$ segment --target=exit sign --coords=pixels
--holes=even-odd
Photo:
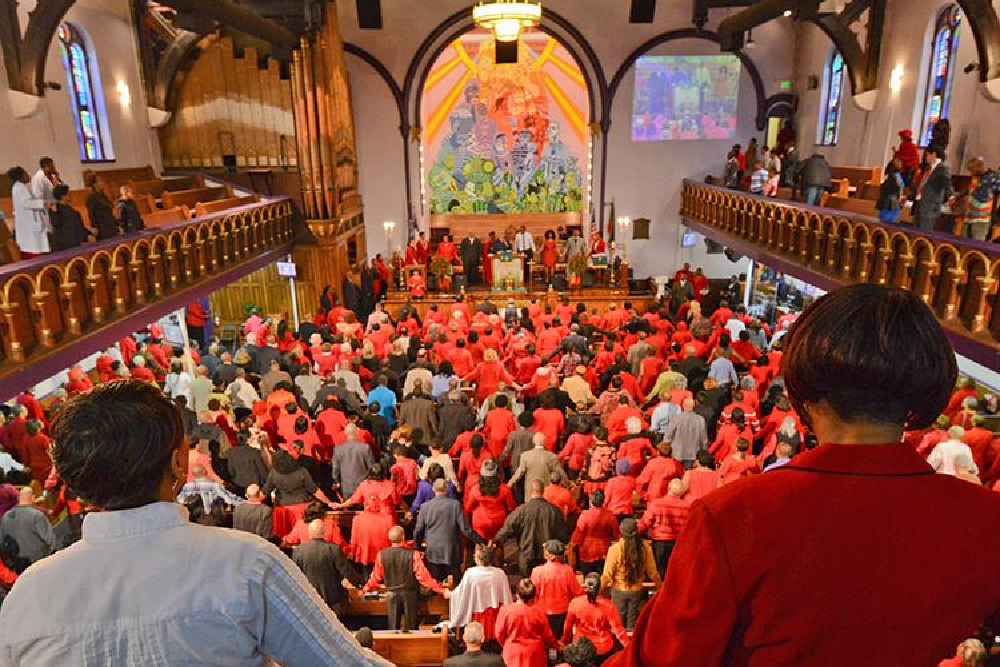
[[[787,90],[791,89],[791,81],[789,80],[783,80],[779,82],[779,88],[783,90]]]

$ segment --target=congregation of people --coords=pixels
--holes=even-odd
[[[119,198],[113,203],[104,192],[99,174],[90,174],[85,187],[90,190],[85,203],[91,227],[84,226],[82,215],[66,200],[70,188],[62,181],[53,158],[41,157],[37,171],[32,175],[20,165],[7,170],[6,174],[12,185],[11,189],[14,241],[17,245],[23,260],[52,252],[79,247],[90,239],[102,240],[143,230],[145,226],[129,185],[121,185]]]
[[[542,667],[559,651],[568,665],[645,664],[637,638],[675,595],[685,600],[696,594],[677,578],[671,590],[675,556],[693,516],[706,513],[704,501],[748,478],[765,478],[807,465],[823,449],[786,383],[782,356],[799,314],[785,311],[770,323],[748,316],[735,291],[720,294],[685,264],[665,298],[643,309],[626,302],[602,313],[567,299],[496,307],[487,298],[474,306],[460,296],[448,308],[430,305],[422,318],[412,305],[390,314],[378,303],[364,321],[325,290],[325,305],[297,330],[254,313],[242,324],[242,342],[233,351],[205,334],[206,313],[194,304],[189,311],[191,346],[172,345],[158,326],[121,340],[116,350],[99,356],[91,373],[74,366],[61,390],[43,400],[27,390],[9,407],[0,434],[0,552],[0,591],[8,591],[27,568],[78,542],[100,510],[116,509],[81,487],[92,473],[87,463],[58,453],[72,423],[81,430],[78,404],[137,395],[136,381],[168,399],[189,444],[160,498],[183,504],[189,523],[252,533],[286,551],[332,615],[339,615],[353,597],[384,593],[388,629],[416,630],[428,595],[448,597],[450,626],[463,630],[467,650],[454,665],[489,664]],[[999,406],[970,380],[960,384],[932,426],[907,430],[902,440],[928,470],[1000,491],[1000,440],[985,426]]]
[[[961,235],[980,241],[992,240],[1000,186],[1000,172],[988,166],[984,158],[976,156],[968,159],[963,167],[970,177],[969,186],[962,191],[956,191],[948,161],[951,130],[948,118],[942,118],[932,128],[929,144],[922,148],[915,142],[912,129],[898,131],[898,141],[883,170],[875,207],[881,222],[898,224],[902,213],[908,209],[915,229],[933,230],[939,218],[945,213],[958,214],[962,220]],[[779,134],[775,147],[759,146],[756,138],[751,138],[745,150],[738,143],[728,152],[723,181],[727,187],[773,198],[779,196],[779,187],[790,188],[790,199],[800,198],[805,204],[820,206],[825,193],[834,191],[833,172],[825,156],[818,152],[802,160],[796,152],[794,127],[789,121]]]

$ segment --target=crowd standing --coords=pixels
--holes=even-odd
[[[378,303],[364,321],[325,290],[326,305],[297,330],[254,313],[242,324],[243,342],[234,351],[213,340],[186,349],[168,344],[158,328],[119,341],[119,357],[101,355],[92,374],[70,368],[69,381],[46,408],[30,391],[16,399],[0,432],[0,468],[21,490],[0,483],[0,546],[3,550],[0,590],[6,590],[27,567],[80,540],[82,517],[107,539],[137,529],[110,516],[149,511],[152,528],[175,527],[177,514],[163,502],[183,503],[189,523],[252,533],[287,551],[315,591],[287,593],[307,606],[320,599],[332,619],[353,594],[385,592],[389,629],[418,628],[421,598],[437,593],[449,598],[451,624],[465,630],[466,657],[499,654],[508,666],[543,667],[556,651],[572,665],[649,664],[646,628],[674,595],[690,605],[698,590],[670,563],[705,557],[705,586],[717,585],[709,552],[722,546],[704,522],[708,500],[730,498],[746,481],[799,471],[829,446],[817,448],[817,413],[788,387],[782,364],[786,342],[796,334],[796,313],[782,312],[775,322],[761,322],[711,289],[704,276],[684,265],[665,298],[643,309],[626,302],[601,312],[565,299],[497,307],[486,298],[475,305],[458,296],[448,308],[429,305],[422,317],[409,305],[391,314]],[[94,426],[86,412],[118,395],[154,405],[137,420],[169,408],[187,444],[158,464],[170,469],[150,508],[101,498],[115,496],[76,451]],[[984,427],[998,403],[966,382],[934,414],[901,436],[920,466],[975,486],[1000,487],[1000,440]],[[135,454],[120,450],[108,465],[133,466]],[[289,572],[276,549],[268,552],[267,567]],[[685,542],[695,516],[698,544]],[[339,515],[355,509],[346,531]],[[712,638],[724,650],[727,638]]]

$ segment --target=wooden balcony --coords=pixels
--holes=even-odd
[[[70,366],[89,354],[112,345],[119,338],[141,328],[188,303],[290,253],[295,235],[291,200],[276,198],[111,239],[0,267],[0,401]]]
[[[681,217],[690,228],[734,250],[828,291],[842,285],[865,281],[894,286],[916,292],[933,310],[945,328],[957,352],[991,368],[1000,368],[1000,309],[997,304],[998,279],[1000,275],[1000,245],[975,241],[938,232],[924,232],[905,225],[885,224],[874,218],[758,196],[686,179],[682,192]]]

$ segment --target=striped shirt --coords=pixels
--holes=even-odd
[[[650,539],[656,541],[676,540],[688,519],[691,503],[684,499],[667,495],[650,502],[639,523],[640,532],[647,531]]]
[[[764,169],[760,169],[753,172],[750,181],[750,192],[754,194],[762,194],[768,179],[769,175],[768,171]]]

